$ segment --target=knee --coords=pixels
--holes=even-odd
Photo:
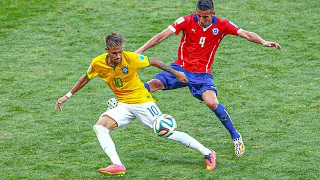
[[[105,128],[109,130],[111,130],[117,127],[118,127],[118,125],[116,121],[110,117],[108,116],[101,116],[100,118],[94,126],[94,130],[96,126],[96,128]]]
[[[219,102],[216,95],[216,92],[212,90],[208,90],[201,95],[203,96],[201,96],[205,104],[212,110],[218,109],[217,108],[219,104]]]
[[[218,109],[217,108],[219,104],[219,102],[217,101],[212,100],[210,101],[205,101],[205,104],[212,110]]]
[[[164,86],[162,82],[158,79],[152,79],[152,80],[148,82],[148,84],[150,88],[150,92],[153,92],[164,88]]]
[[[109,130],[104,127],[104,126],[97,124],[96,123],[93,127],[94,132],[97,134],[99,134],[97,133],[103,131],[107,131]]]

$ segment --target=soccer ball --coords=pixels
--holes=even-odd
[[[162,114],[156,118],[153,123],[153,129],[156,134],[161,137],[167,137],[171,136],[174,132],[176,130],[177,126],[175,119],[170,115],[166,114]]]

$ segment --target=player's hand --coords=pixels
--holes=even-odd
[[[268,47],[274,47],[278,49],[279,51],[281,48],[281,47],[278,43],[274,42],[270,42],[266,41],[263,43],[263,46]]]
[[[61,112],[62,110],[62,103],[68,100],[68,97],[66,96],[62,96],[64,97],[59,98],[55,104],[55,109],[58,107]]]
[[[188,81],[187,77],[183,72],[177,71],[176,71],[175,75],[180,82],[187,83]]]

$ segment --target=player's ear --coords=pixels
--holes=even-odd
[[[214,11],[210,14],[213,16],[217,13]]]
[[[106,46],[105,50],[108,51],[109,50]]]

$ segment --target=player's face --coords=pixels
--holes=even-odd
[[[203,11],[198,9],[196,9],[196,13],[198,18],[198,21],[199,25],[205,28],[209,26],[210,26],[210,25],[212,22],[213,16],[214,18],[215,12],[213,11],[214,12],[210,12],[210,10]]]
[[[123,45],[121,46],[112,46],[108,48],[106,48],[107,54],[108,52],[108,58],[110,64],[111,62],[111,65],[119,64],[121,62],[122,58],[123,49]]]

